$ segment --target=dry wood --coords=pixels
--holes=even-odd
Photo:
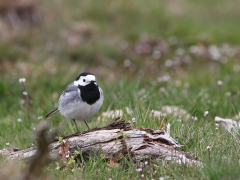
[[[74,151],[78,151],[81,152],[83,157],[86,158],[97,153],[102,153],[106,159],[111,159],[120,160],[124,157],[134,162],[138,162],[147,159],[153,159],[159,161],[159,162],[164,159],[168,161],[174,161],[181,164],[186,164],[191,165],[202,166],[202,163],[194,160],[189,159],[185,152],[177,151],[176,149],[182,146],[175,140],[169,134],[162,130],[155,130],[144,128],[135,128],[128,122],[122,120],[120,121],[114,122],[107,126],[100,128],[96,128],[81,134],[75,134],[63,138],[63,142],[64,141],[68,140],[68,143],[70,154],[74,154]],[[0,150],[0,154],[7,157],[11,159],[26,159],[31,158],[35,153],[38,148],[34,146],[29,148],[21,150],[8,150],[6,149]],[[51,156],[59,157],[59,152],[61,151],[62,143],[58,141],[54,141],[49,146],[49,151]]]

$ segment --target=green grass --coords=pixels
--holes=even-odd
[[[6,37],[0,37],[0,128],[0,149],[7,148],[25,148],[31,146],[33,142],[34,129],[41,122],[41,118],[54,108],[62,91],[68,83],[77,77],[80,72],[89,71],[96,74],[98,83],[104,91],[105,100],[100,112],[89,120],[90,127],[103,126],[112,121],[96,121],[97,116],[107,110],[131,108],[134,114],[124,114],[123,118],[128,120],[136,117],[136,126],[157,129],[163,128],[167,123],[171,123],[171,136],[184,146],[181,151],[188,152],[190,157],[206,164],[204,168],[191,167],[165,162],[157,163],[155,175],[151,169],[143,174],[149,179],[158,179],[163,176],[167,179],[240,179],[239,170],[239,135],[233,136],[222,128],[215,129],[214,117],[233,118],[240,110],[239,74],[240,70],[239,61],[239,18],[238,1],[162,1],[161,2],[136,0],[130,1],[62,1],[57,2],[42,1],[38,6],[43,15],[43,20],[39,25],[19,26],[17,30],[9,31],[13,35]],[[135,170],[140,165],[124,160],[117,167],[109,168],[106,162],[102,161],[101,154],[81,164],[75,164],[76,168],[67,168],[58,171],[56,163],[52,163],[46,166],[43,177],[51,179],[96,179],[140,179],[140,174]],[[165,118],[151,118],[147,115],[152,109],[159,110],[166,105],[177,106],[187,110],[190,115],[198,117],[198,121],[179,121],[177,117],[169,115]],[[50,120],[51,130],[59,128],[62,135],[74,133],[75,128],[72,122],[57,114]],[[221,52],[220,59],[213,60],[206,51],[211,44],[221,49],[225,43],[229,44],[230,50],[236,53],[232,55]],[[28,107],[21,105],[22,95],[22,88],[18,78],[26,78],[26,85],[28,94],[32,104]],[[161,56],[158,60],[153,58],[153,50],[160,41]],[[199,47],[202,53],[198,55],[189,52],[193,46]],[[134,50],[141,45],[151,51],[138,53]],[[12,166],[1,157],[0,166]],[[85,123],[77,122],[81,130],[86,130]],[[22,162],[15,165],[16,170],[26,165]],[[128,66],[124,65],[127,58],[132,63]],[[178,38],[175,43],[170,44],[173,38]],[[204,111],[209,111],[209,115],[205,118]],[[211,146],[211,152],[207,151],[206,146]],[[167,62],[173,62],[172,66],[166,66]],[[217,84],[219,80],[223,82],[221,86]],[[7,172],[3,169],[0,174]]]

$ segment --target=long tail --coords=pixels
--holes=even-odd
[[[57,107],[56,109],[55,109],[46,115],[45,118],[47,119],[59,111]]]

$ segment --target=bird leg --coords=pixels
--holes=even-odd
[[[81,131],[79,130],[77,125],[75,119],[72,119],[76,127],[78,133],[79,132]]]
[[[85,123],[88,128],[89,131],[90,129],[86,121],[84,120]]]

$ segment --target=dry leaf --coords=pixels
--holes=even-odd
[[[151,110],[150,115],[150,116],[155,117],[159,117],[167,115],[163,113],[163,112],[155,110]]]
[[[171,115],[171,114],[179,118],[181,118],[185,120],[187,120],[191,118],[191,115],[185,110],[179,107],[175,106],[163,106],[161,110],[162,111],[152,110],[150,115],[154,117],[158,117],[162,116]]]
[[[233,130],[239,129],[240,127],[240,123],[235,121],[231,119],[227,119],[221,118],[216,116],[215,118],[215,122],[218,124],[219,124],[225,129],[230,132]]]
[[[70,154],[69,147],[69,143],[68,138],[67,140],[62,142],[59,152],[59,157],[60,155],[61,159],[67,162],[69,158]]]
[[[239,113],[232,118],[235,120],[240,120],[240,112],[238,112]]]
[[[111,158],[109,162],[108,163],[108,167],[110,167],[106,170],[111,171],[111,169],[119,166],[119,163],[116,162],[112,159]]]
[[[109,110],[105,112],[102,113],[100,117],[98,117],[98,121],[102,118],[109,118],[114,119],[120,117],[122,117],[124,113],[124,111],[120,109],[116,109],[118,110]],[[132,110],[128,107],[125,107],[125,110],[127,114],[132,114]]]
[[[180,118],[184,118],[182,119],[187,120],[191,118],[191,117],[190,113],[189,115],[187,111],[177,106],[163,106],[161,110],[163,113],[168,114],[173,114],[174,116],[178,116]]]

